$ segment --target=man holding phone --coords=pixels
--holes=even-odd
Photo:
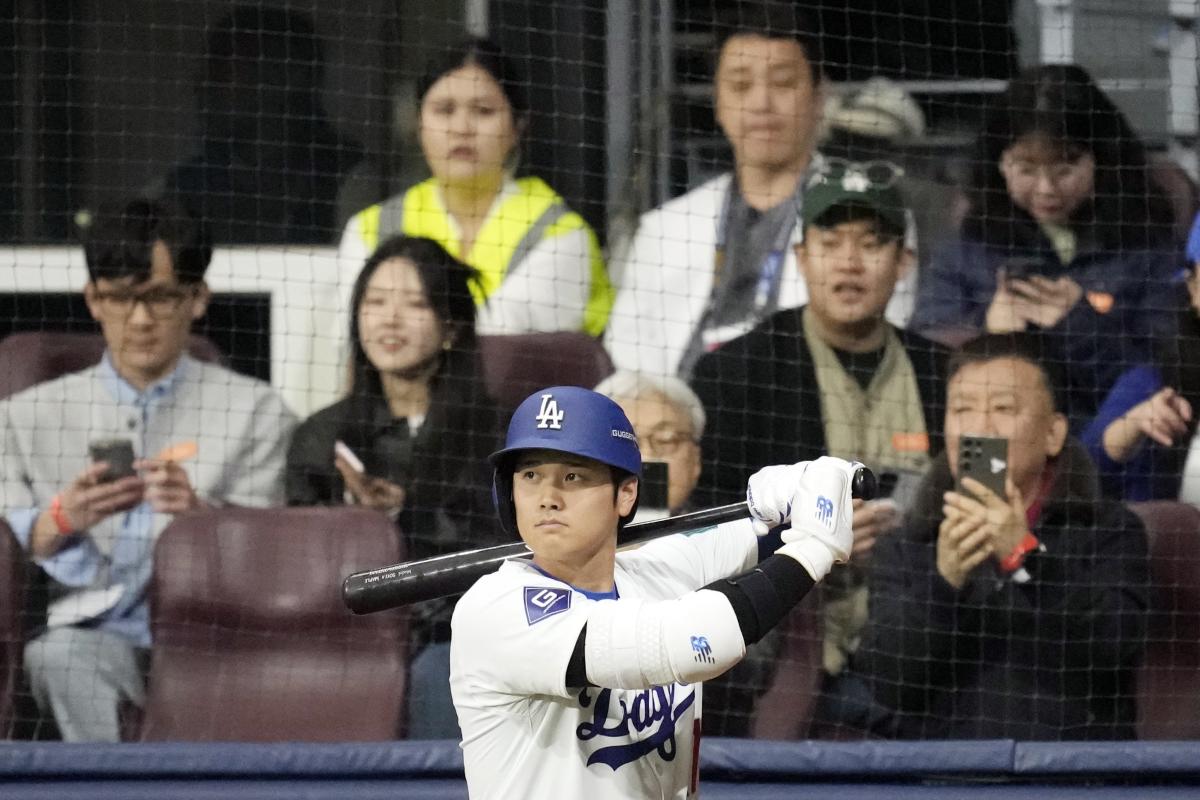
[[[1149,580],[1145,532],[1134,513],[1098,494],[1095,469],[1080,444],[1069,438],[1055,373],[1041,358],[1043,342],[1033,334],[988,334],[968,344],[950,359],[946,406],[946,455],[936,460],[924,478],[904,529],[877,544],[870,575],[871,617],[853,667],[872,684],[876,698],[895,714],[888,727],[874,732],[906,738],[1118,739],[1134,737],[1133,671],[1144,645]],[[985,484],[1003,471],[1004,486]]]
[[[192,323],[206,312],[209,294],[203,278],[212,252],[198,223],[179,210],[153,201],[136,200],[98,215],[88,231],[85,251],[89,277],[84,297],[105,338],[106,351],[99,365],[31,388],[0,404],[0,506],[15,535],[51,579],[46,627],[25,646],[25,669],[40,708],[52,713],[64,739],[71,741],[116,741],[120,737],[116,711],[122,700],[140,705],[144,698],[144,664],[150,641],[145,593],[155,539],[173,516],[212,504],[281,505],[284,455],[295,420],[271,387],[216,365],[195,361],[186,354]]]

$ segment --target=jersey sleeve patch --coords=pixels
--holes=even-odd
[[[571,591],[556,588],[536,587],[524,587],[524,606],[528,625],[533,625],[548,617],[569,610],[571,599]]]

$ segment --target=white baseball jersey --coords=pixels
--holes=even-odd
[[[638,690],[566,687],[566,669],[580,633],[594,604],[625,599],[664,600],[675,598],[722,578],[745,571],[757,561],[756,539],[748,520],[654,541],[636,550],[616,554],[615,577],[616,599],[597,599],[547,575],[525,559],[506,562],[496,572],[480,579],[459,601],[453,616],[450,683],[462,733],[466,777],[471,798],[482,798],[686,798],[694,795],[694,771],[699,744],[697,686],[675,684]]]

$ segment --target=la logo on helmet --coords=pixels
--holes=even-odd
[[[539,411],[535,418],[538,422],[537,429],[544,429],[561,430],[561,424],[566,412],[560,410],[552,394],[541,394],[541,403]]]

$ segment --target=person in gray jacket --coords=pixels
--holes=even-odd
[[[17,538],[50,579],[46,625],[25,647],[25,668],[35,700],[44,712],[52,713],[65,741],[116,741],[119,737],[117,708],[123,700],[140,706],[144,700],[144,667],[150,642],[146,594],[155,540],[175,515],[215,505],[282,505],[284,456],[296,419],[268,385],[216,365],[198,362],[186,354],[192,322],[204,315],[210,295],[203,278],[212,253],[200,224],[168,205],[136,199],[115,210],[102,212],[91,227],[85,247],[89,276],[84,299],[103,332],[107,348],[100,364],[20,392],[0,405],[0,505]],[[110,456],[88,454],[101,441],[125,440],[135,454],[131,464]]]

